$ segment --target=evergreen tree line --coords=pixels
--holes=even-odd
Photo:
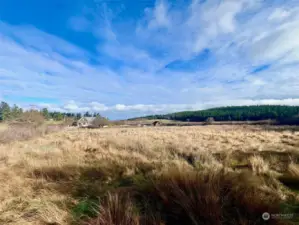
[[[51,112],[46,108],[44,108],[40,110],[32,110],[30,111],[38,112],[47,120],[51,120],[60,121],[64,120],[66,118],[72,118],[76,120],[82,117],[82,116],[91,117],[100,117],[102,116],[98,113],[93,113],[87,112],[83,114],[79,113],[73,113],[67,112],[69,113],[59,112]],[[7,103],[5,102],[1,102],[0,105],[0,121],[8,121],[17,119],[21,117],[25,112],[24,110],[16,105],[11,106]]]
[[[248,121],[269,120],[267,119],[276,120],[284,120],[288,118],[293,118],[299,116],[299,106],[270,105],[257,105],[255,106],[234,106],[214,108],[205,110],[195,111],[187,111],[168,114],[162,115],[153,115],[144,117],[134,118],[135,119],[164,119],[182,121],[199,122],[206,121],[209,117],[213,117],[215,121]]]

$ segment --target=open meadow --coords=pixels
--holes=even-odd
[[[88,129],[66,128],[54,133],[47,133],[25,140],[3,141],[0,145],[0,224],[43,225],[89,224],[94,225],[125,225],[200,224],[265,224],[261,216],[263,212],[276,213],[291,213],[298,212],[299,188],[299,131],[267,129],[261,126],[219,125],[193,127],[115,127],[99,129]],[[297,218],[280,219],[270,218],[269,224],[289,224]]]
[[[6,130],[7,129],[7,125],[3,123],[0,123],[0,132]]]

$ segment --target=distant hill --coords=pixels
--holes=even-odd
[[[299,116],[299,106],[270,105],[257,105],[255,106],[234,106],[213,108],[204,110],[194,111],[186,111],[180,112],[161,115],[150,115],[148,116],[129,119],[129,120],[152,119],[164,119],[181,121],[200,122],[205,121],[207,118],[212,117],[217,121],[244,121],[249,120],[253,121],[270,119],[279,121],[284,120],[287,118],[293,118]]]

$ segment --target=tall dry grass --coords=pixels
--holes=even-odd
[[[134,205],[128,195],[124,195],[112,194],[108,193],[108,195],[105,200],[100,207],[99,212],[99,214],[96,219],[91,220],[88,224],[93,225],[111,225],[115,224],[128,225],[140,225],[139,218],[136,212],[134,212]]]
[[[111,128],[95,130],[65,130],[45,135],[38,135],[33,139],[22,141],[15,140],[0,144],[0,224],[86,224],[124,224],[128,223],[137,224],[176,224],[175,221],[188,221],[183,224],[262,224],[260,213],[265,210],[276,212],[278,202],[296,202],[297,197],[296,186],[291,186],[281,178],[290,173],[297,173],[294,164],[298,161],[299,133],[287,131],[265,131],[262,127],[222,126],[208,126],[204,127],[157,127],[135,128]],[[94,214],[95,204],[99,207]]]
[[[53,125],[39,124],[39,125],[24,123],[19,123],[21,124],[16,124],[6,125],[5,129],[0,130],[0,143],[7,143],[17,141],[22,141],[41,136],[54,132],[56,132],[62,130],[63,126],[64,125]]]

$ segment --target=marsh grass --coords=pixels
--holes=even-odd
[[[263,224],[260,216],[263,211],[279,212],[279,206],[292,201],[289,205],[296,206],[299,193],[282,178],[291,176],[293,180],[297,180],[298,145],[299,133],[286,131],[266,131],[260,127],[232,126],[210,126],[203,127],[171,127],[115,128],[86,130],[76,129],[25,136],[26,138],[11,138],[0,145],[0,224],[17,224],[34,225],[57,224],[61,225],[74,224],[139,224],[143,225],[184,224]],[[278,225],[281,221],[270,221]]]
[[[124,194],[117,192],[110,194],[105,199],[101,209],[96,219],[91,219],[91,224],[152,224],[213,224],[263,224],[264,222],[261,217],[262,212],[267,212],[278,213],[281,200],[278,195],[262,191],[259,187],[263,181],[250,174],[246,174],[226,173],[222,170],[208,173],[204,172],[188,171],[182,171],[176,168],[169,171],[157,177],[152,177],[149,182],[141,187],[135,184],[135,191],[131,191],[131,196],[128,196],[128,191]],[[272,224],[282,224],[279,220],[271,220]],[[149,219],[147,215],[151,215]]]

